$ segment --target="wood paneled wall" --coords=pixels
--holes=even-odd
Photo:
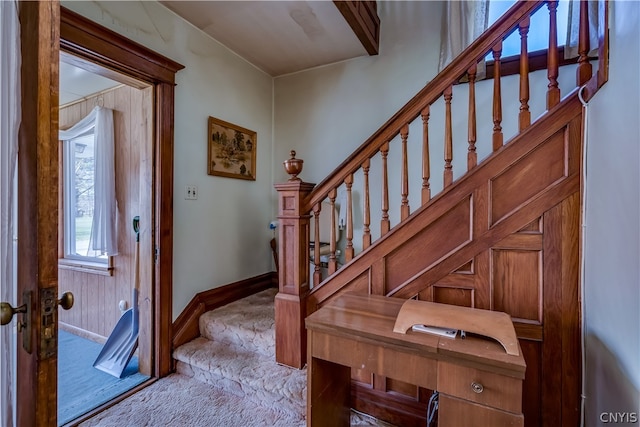
[[[151,198],[152,190],[149,169],[152,163],[149,151],[152,147],[153,125],[152,113],[153,97],[152,87],[139,89],[123,85],[78,102],[60,107],[60,129],[66,129],[84,117],[98,104],[114,110],[115,152],[118,244],[119,254],[113,257],[113,275],[107,275],[73,269],[66,266],[60,266],[58,276],[60,293],[71,290],[75,297],[75,304],[72,310],[60,312],[60,319],[64,327],[87,337],[100,341],[109,336],[121,314],[118,304],[122,300],[127,301],[127,308],[131,307],[131,297],[134,284],[135,258],[135,234],[132,227],[132,218],[138,214],[141,218],[141,246],[141,288],[139,297],[142,317],[149,308],[145,302],[150,302],[153,260],[147,247],[150,241],[151,219]],[[150,323],[141,321],[141,328]]]
[[[580,387],[581,381],[579,276],[581,144],[581,107],[575,92],[558,108],[457,183],[452,189],[418,211],[402,226],[391,231],[380,244],[373,246],[310,293],[306,310],[311,313],[341,293],[347,291],[401,298],[412,298],[490,310],[504,311],[511,315],[527,365],[522,398],[526,426],[579,425]],[[424,425],[425,408],[431,393],[413,385],[353,369],[353,404],[355,408],[397,425],[410,426]]]

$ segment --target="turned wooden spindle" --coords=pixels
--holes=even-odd
[[[579,35],[578,46],[578,52],[579,56],[578,61],[578,67],[576,73],[577,85],[580,86],[586,84],[592,75],[592,65],[590,64],[588,54],[590,50],[589,17],[589,1],[580,1]]]
[[[347,196],[346,206],[347,210],[346,221],[347,221],[346,228],[346,232],[347,236],[346,240],[345,257],[345,261],[348,262],[352,260],[354,256],[353,237],[353,219],[352,198],[352,194],[353,174],[349,174],[345,179],[346,192]]]
[[[467,158],[468,170],[470,170],[477,165],[477,157],[476,146],[477,134],[476,111],[476,105],[475,84],[477,73],[477,64],[475,64],[467,71],[469,83],[469,94],[468,117],[468,154]]]
[[[366,159],[362,166],[363,171],[364,187],[364,204],[363,208],[364,212],[363,227],[363,250],[367,248],[371,245],[370,220],[370,204],[369,185],[369,181],[370,159]]]
[[[421,203],[424,204],[431,199],[430,182],[430,164],[429,141],[428,123],[430,114],[430,106],[428,105],[422,110],[421,115],[423,126],[422,164],[422,184]]]
[[[337,194],[336,189],[331,189],[328,194],[330,203],[331,211],[331,223],[332,231],[330,241],[330,252],[328,266],[328,274],[331,275],[337,271],[336,242],[335,232],[337,225],[337,221],[335,213],[336,212],[335,205],[336,196]]]
[[[322,280],[321,266],[320,255],[320,222],[321,204],[317,202],[313,207],[312,211],[314,216],[314,258],[313,262],[314,266],[313,283],[316,287]]]
[[[453,150],[452,127],[452,114],[451,110],[452,92],[452,86],[449,86],[444,92],[445,108],[446,114],[445,112],[444,159],[444,172],[443,176],[444,180],[444,187],[451,185],[453,180],[452,163]]]
[[[529,67],[528,44],[527,40],[530,23],[530,19],[527,17],[522,20],[519,25],[519,32],[521,39],[520,68],[520,110],[518,119],[519,127],[519,131],[522,131],[531,125],[531,115],[528,104],[529,98]]]
[[[389,204],[388,181],[388,169],[387,160],[389,149],[389,144],[390,143],[386,142],[381,146],[380,150],[382,162],[382,198],[381,231],[381,236],[386,234],[390,229],[390,224],[388,210],[389,212]]]
[[[547,109],[550,109],[560,102],[560,91],[557,79],[559,74],[559,58],[557,42],[557,0],[549,0],[547,4],[549,11],[549,36],[548,59],[547,69],[548,71],[548,79],[549,81],[547,95]]]
[[[502,110],[501,87],[501,66],[502,40],[492,48],[494,63],[494,73],[493,102],[493,121],[494,125],[493,130],[493,151],[496,151],[502,147],[503,143],[503,136],[501,124],[502,120]]]
[[[408,150],[407,146],[409,131],[409,127],[407,123],[401,128],[402,156],[401,185],[401,207],[400,211],[401,215],[401,221],[405,220],[410,215],[410,209],[408,201],[409,188],[408,179]]]

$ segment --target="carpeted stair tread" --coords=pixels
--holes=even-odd
[[[237,396],[263,403],[267,402],[287,412],[297,413],[304,412],[306,397],[306,371],[278,365],[272,357],[268,358],[258,353],[225,343],[213,341],[201,337],[179,347],[174,352],[174,357],[178,362],[176,366],[177,372],[217,387],[221,387]]]
[[[213,341],[239,346],[272,358],[275,353],[274,302],[277,289],[268,289],[243,299],[205,313],[199,319],[200,332],[201,336]]]
[[[274,300],[277,290],[269,289],[205,313],[199,318],[200,337],[183,345],[174,350],[173,357],[176,361],[176,371],[180,375],[206,384],[216,390],[266,408],[288,420],[303,420],[301,425],[296,421],[292,421],[291,426],[304,425],[306,410],[306,370],[300,370],[280,365],[275,362],[275,353]],[[385,424],[365,415],[352,412],[350,425],[375,425],[380,426]],[[257,420],[258,424],[245,425],[263,425]],[[272,425],[287,425],[276,423]]]

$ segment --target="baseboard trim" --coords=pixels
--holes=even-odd
[[[278,280],[276,272],[270,272],[261,275],[239,281],[220,287],[198,293],[194,297],[176,319],[173,325],[172,350],[200,336],[199,329],[199,317],[206,312],[254,294],[272,287],[277,287]]]
[[[103,336],[75,326],[66,323],[59,320],[58,325],[59,329],[63,330],[70,333],[100,344],[104,344],[108,338]]]

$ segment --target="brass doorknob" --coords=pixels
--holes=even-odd
[[[73,307],[74,301],[74,297],[72,293],[68,291],[64,292],[60,299],[59,298],[58,303],[64,310],[68,310]]]
[[[0,325],[5,325],[11,322],[12,318],[13,318],[14,314],[21,313],[25,313],[27,309],[26,303],[16,308],[12,307],[10,303],[4,302],[0,302]]]
[[[11,322],[14,315],[20,313],[27,313],[27,303],[15,308],[10,304],[6,302],[0,302],[0,325],[5,325]],[[65,292],[57,302],[64,310],[68,310],[73,307],[74,301],[74,295],[70,292]]]

